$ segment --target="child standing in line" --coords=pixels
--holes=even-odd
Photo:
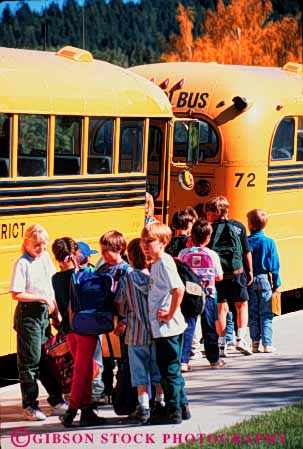
[[[273,317],[271,301],[272,293],[278,291],[281,284],[279,273],[280,266],[278,253],[275,242],[270,238],[265,235],[263,230],[266,226],[268,221],[268,215],[263,209],[253,209],[247,213],[248,222],[248,226],[251,233],[248,239],[252,254],[254,281],[252,285],[249,289],[249,324],[253,347],[252,349],[254,353],[259,352],[259,344],[261,339],[265,354],[273,352],[272,339],[272,323]]]
[[[63,317],[62,326],[61,330],[65,332],[68,346],[74,360],[74,366],[70,399],[68,409],[63,417],[62,422],[65,427],[71,427],[79,409],[81,410],[80,423],[81,426],[94,426],[104,424],[105,419],[96,415],[92,406],[92,387],[91,387],[93,372],[96,368],[96,364],[94,365],[93,357],[98,336],[96,335],[80,335],[72,332],[70,325],[70,315],[74,308],[74,300],[71,288],[72,277],[74,276],[75,268],[78,269],[78,247],[76,241],[69,237],[63,237],[57,239],[53,242],[52,249],[54,255],[62,271],[54,274],[52,280],[59,308]]]
[[[161,374],[161,384],[164,391],[164,398],[166,406],[166,416],[152,416],[150,420],[151,424],[180,424],[184,418],[189,420],[191,416],[185,391],[185,384],[180,369],[180,361],[183,342],[183,333],[186,328],[186,323],[181,312],[180,306],[184,292],[184,286],[178,274],[173,258],[164,251],[171,238],[171,229],[166,225],[158,222],[149,224],[141,232],[141,245],[147,259],[152,260],[148,298],[149,316],[153,338],[155,338],[157,363]]]
[[[48,233],[39,223],[31,226],[26,230],[22,247],[23,254],[15,263],[10,285],[10,291],[14,300],[18,301],[14,318],[14,328],[17,333],[17,360],[22,398],[23,414],[25,419],[31,421],[41,421],[46,419],[45,414],[39,408],[38,396],[39,392],[37,380],[39,378],[49,394],[48,401],[53,409],[53,414],[58,415],[66,413],[67,405],[63,399],[59,383],[49,371],[45,352],[43,345],[50,336],[49,312],[56,314],[56,319],[60,322],[62,318],[58,310],[52,285],[51,278],[56,270],[46,250],[48,239]]]
[[[125,278],[121,279],[115,302],[117,306],[118,313],[122,316],[127,318],[127,322],[125,340],[128,350],[129,363],[132,383],[132,387],[137,387],[139,405],[137,407],[135,412],[129,416],[130,423],[139,424],[146,424],[150,418],[149,395],[149,384],[155,385],[156,395],[156,400],[152,414],[154,416],[159,411],[164,410],[164,394],[160,383],[161,375],[156,360],[156,351],[155,344],[152,340],[151,330],[148,313],[148,304],[147,300],[148,294],[149,273],[147,269],[147,264],[145,256],[140,245],[141,239],[135,237],[128,245],[127,250],[129,260],[133,270],[128,273]]]
[[[114,280],[115,285],[115,289],[117,289],[120,278],[124,277],[131,269],[130,265],[121,257],[125,253],[126,247],[126,242],[124,237],[118,230],[113,230],[107,232],[100,237],[99,242],[100,245],[102,258],[104,263],[98,267],[98,261],[97,264],[97,272],[107,273],[111,275]],[[104,357],[103,360],[104,371],[103,372],[104,392],[106,396],[110,397],[112,393],[113,383],[113,371],[109,357]],[[114,332],[117,337],[119,337],[119,343],[120,347],[124,345],[123,336],[126,326],[126,320],[122,317],[118,317],[118,323]]]
[[[98,335],[95,352],[94,353],[94,360],[99,367],[99,371],[97,375],[93,377],[92,386],[92,401],[95,407],[103,404],[102,402],[104,390],[104,384],[102,378],[103,368],[102,345],[102,335]],[[95,268],[91,261],[91,256],[98,253],[98,251],[90,248],[89,244],[82,241],[78,241],[77,244],[78,249],[77,252],[77,257],[80,270],[90,268],[94,270]]]
[[[222,368],[226,365],[223,360],[219,358],[218,337],[216,330],[217,307],[215,281],[221,281],[223,278],[223,272],[218,254],[214,251],[206,247],[210,241],[212,233],[212,228],[210,223],[203,219],[199,219],[193,225],[191,234],[193,245],[191,248],[185,248],[180,252],[178,257],[181,262],[187,263],[197,276],[201,278],[206,294],[206,302],[204,311],[201,317],[201,321],[205,352],[207,358],[212,368]],[[181,371],[188,371],[188,366],[191,349],[193,335],[195,328],[196,318],[187,318],[188,327],[184,334],[184,343],[181,360]]]

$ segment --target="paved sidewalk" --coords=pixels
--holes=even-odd
[[[46,422],[32,423],[22,421],[22,411],[20,405],[20,394],[18,385],[0,389],[1,417],[1,449],[23,447],[45,449],[55,444],[57,449],[67,449],[102,448],[113,449],[150,447],[156,449],[163,449],[194,438],[199,434],[217,433],[221,428],[276,408],[282,407],[303,399],[303,310],[279,317],[274,319],[274,341],[277,351],[271,355],[262,353],[251,356],[244,356],[232,350],[226,360],[228,364],[225,369],[217,370],[210,369],[206,359],[192,361],[193,370],[185,375],[186,384],[192,415],[192,419],[177,426],[128,426],[123,423],[123,419],[116,417],[111,407],[106,406],[99,409],[99,415],[109,418],[108,425],[97,428],[80,428],[64,429],[56,417],[49,417]],[[50,410],[45,400],[45,394],[41,394],[42,409],[50,415]]]

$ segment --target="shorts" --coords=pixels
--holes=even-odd
[[[160,384],[161,376],[156,360],[156,353],[155,342],[153,342],[149,345],[128,345],[128,353],[132,387],[135,387],[139,385],[147,385],[151,384],[153,385]]]
[[[224,279],[221,281],[216,283],[217,297],[217,303],[234,302],[241,302],[248,301],[249,299],[248,291],[247,286],[247,278],[244,272],[235,276],[231,279]]]

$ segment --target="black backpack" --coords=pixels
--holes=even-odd
[[[222,267],[224,274],[235,274],[240,271],[243,267],[243,251],[241,242],[240,238],[233,225],[227,220],[216,224],[212,241],[211,249],[215,251],[219,256]]]
[[[195,317],[199,315],[203,312],[205,307],[206,297],[205,293],[201,285],[201,281],[191,268],[186,264],[177,259],[174,259],[175,261],[178,273],[185,287],[185,292],[181,304],[181,311],[185,318]]]

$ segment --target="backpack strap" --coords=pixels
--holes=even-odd
[[[225,222],[220,222],[217,224],[213,239],[212,246],[213,248],[217,244],[224,230],[227,223],[227,220],[223,221]]]

